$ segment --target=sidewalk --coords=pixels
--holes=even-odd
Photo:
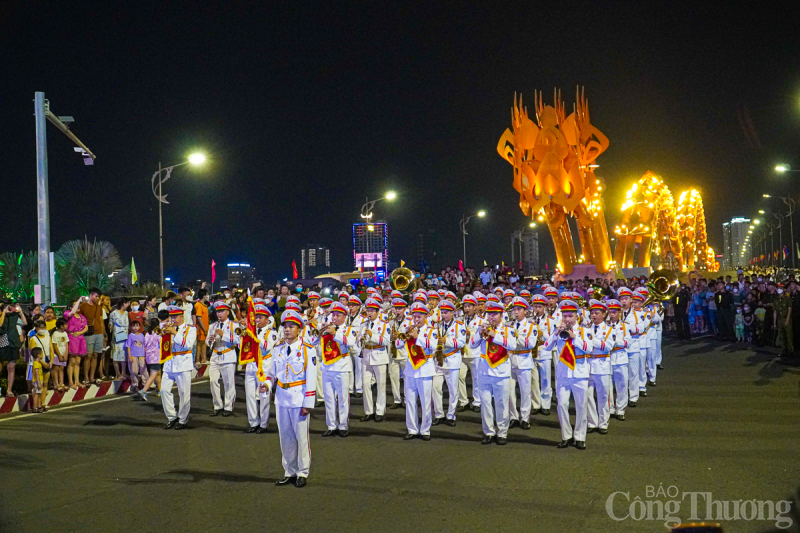
[[[70,389],[65,392],[48,391],[46,405],[50,407],[75,402],[99,398],[106,396],[126,394],[130,387],[130,381],[113,381],[103,382],[99,385],[91,385],[86,388]],[[30,400],[30,395],[26,394],[10,398],[0,398],[0,415],[20,411],[25,411]],[[192,381],[203,378],[207,374],[208,365],[204,365],[198,370],[192,369]]]

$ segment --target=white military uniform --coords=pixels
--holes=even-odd
[[[577,441],[585,441],[587,426],[586,403],[586,394],[588,386],[589,370],[589,363],[586,354],[592,353],[593,345],[591,333],[581,326],[575,324],[571,329],[577,336],[572,342],[575,354],[575,370],[569,368],[560,358],[562,352],[568,339],[562,339],[559,334],[553,333],[547,340],[544,346],[549,349],[554,349],[558,359],[556,364],[557,410],[562,433],[562,440],[567,441],[573,438]],[[570,394],[574,397],[576,415],[574,432],[570,423],[569,410]]]
[[[321,326],[329,321],[329,317],[318,304],[317,307],[306,309],[303,315],[306,325],[313,323]],[[324,397],[321,364],[317,366],[317,380],[316,401],[324,401]],[[311,343],[311,336],[307,326],[304,331],[305,337],[305,342]],[[320,361],[322,356],[321,347],[316,345],[318,361]],[[310,319],[312,308],[314,311],[314,317]]]
[[[640,376],[640,367],[644,359],[641,352],[641,346],[647,344],[646,329],[648,324],[644,311],[637,311],[632,307],[627,311],[623,311],[623,319],[630,337],[629,345],[627,349],[629,361],[628,367],[629,373],[629,402],[638,402],[641,387],[639,382]]]
[[[337,344],[341,355],[338,359],[326,362],[325,353],[336,347],[321,345],[320,349],[324,353],[321,360],[323,387],[327,399],[325,403],[326,423],[327,429],[332,431],[339,430],[344,431],[348,430],[349,408],[349,389],[351,381],[351,358],[349,348],[357,342],[357,330],[351,326],[341,325],[343,326],[335,326],[335,333],[330,342]],[[321,344],[325,339],[319,339]]]
[[[245,370],[245,393],[248,422],[251,427],[259,426],[267,429],[270,412],[271,394],[269,387],[262,387],[257,376],[258,372],[257,361],[246,363]],[[262,356],[262,369],[265,376],[270,375],[272,363],[272,350],[277,342],[277,332],[267,327],[257,328],[257,336],[259,340],[259,346]]]
[[[210,385],[212,396],[213,406],[215,410],[233,411],[236,393],[235,382],[235,371],[238,363],[235,349],[240,341],[240,337],[235,331],[238,325],[229,319],[224,322],[216,322],[210,325],[209,332],[206,342],[212,349],[209,368]],[[225,389],[224,404],[221,396],[219,382],[221,376]],[[217,330],[222,330],[222,337],[218,338],[215,334]]]
[[[531,372],[535,368],[532,352],[536,345],[538,330],[534,322],[526,318],[523,322],[513,321],[510,327],[514,328],[516,336],[516,349],[512,351],[510,356],[511,366],[511,375],[513,379],[509,384],[509,412],[511,420],[529,422],[532,408]],[[520,408],[518,412],[516,402],[516,384],[519,384],[520,396]],[[538,405],[534,407],[538,409]]]
[[[444,339],[443,352],[445,357],[443,366],[436,365],[436,372],[433,378],[432,385],[434,417],[438,419],[444,417],[443,404],[443,384],[446,380],[449,393],[449,403],[446,418],[450,420],[455,420],[455,414],[458,403],[458,384],[462,358],[461,352],[466,344],[466,329],[462,321],[454,319],[449,323],[440,323],[439,337]]]
[[[182,323],[172,337],[171,349],[172,357],[164,363],[162,370],[161,388],[160,389],[162,404],[166,417],[170,422],[178,418],[180,424],[186,424],[190,410],[191,374],[193,369],[192,350],[196,341],[196,327]],[[177,384],[179,397],[179,408],[176,415],[172,386]]]
[[[362,349],[357,342],[354,346],[349,346],[351,371],[350,377],[351,379],[350,388],[350,393],[362,393],[363,389],[363,368],[361,356]],[[345,321],[345,325],[353,327],[360,335],[361,328],[366,318],[358,314],[353,317],[349,313]]]
[[[405,366],[408,353],[404,342],[401,347],[396,347],[395,353],[395,357],[390,359],[388,371],[390,380],[394,404],[399,406],[402,402],[402,397],[400,380]],[[393,323],[397,334],[405,333],[411,326],[412,322],[411,316],[405,316],[398,325],[396,318],[392,317],[389,323],[391,329]]]
[[[508,356],[493,366],[489,362],[487,351],[491,343],[504,348],[508,351],[515,350],[517,345],[514,329],[504,325],[497,326],[496,335],[488,342],[481,337],[480,330],[473,332],[470,342],[470,347],[480,349],[481,357],[479,361],[479,384],[481,400],[481,413],[483,433],[487,436],[496,436],[506,438],[509,426],[509,403],[511,368],[511,364]],[[495,404],[491,403],[494,398]]]
[[[589,358],[590,371],[587,392],[587,424],[589,429],[596,428],[607,429],[610,416],[610,397],[612,370],[610,358],[610,353],[616,345],[616,336],[614,328],[603,322],[599,325],[593,324],[584,329],[589,331],[593,338],[593,348]],[[595,391],[598,396],[595,402]]]
[[[315,406],[316,372],[317,361],[314,346],[303,343],[299,338],[290,344],[283,342],[273,349],[273,364],[268,380],[275,388],[276,417],[278,425],[282,455],[282,462],[286,477],[308,477],[311,458],[308,434],[310,416],[301,414],[301,408],[311,409]]]
[[[391,328],[378,316],[373,322],[367,318],[363,323],[362,336],[366,339],[362,351],[364,389],[364,409],[365,415],[375,414],[379,416],[384,416],[386,405],[386,380],[389,361],[389,353],[388,348],[391,342]],[[377,383],[377,406],[373,401],[372,389],[371,385],[373,381]]]
[[[479,379],[478,366],[481,354],[479,348],[472,348],[469,342],[467,343],[462,353],[462,360],[459,375],[459,401],[462,406],[469,404],[469,398],[467,393],[466,380],[467,372],[471,373],[472,385],[472,405],[475,407],[480,407]],[[480,327],[486,324],[486,320],[477,313],[471,318],[465,316],[465,326],[467,330],[467,341],[471,339],[471,334]]]
[[[414,435],[429,435],[432,422],[432,380],[435,373],[435,366],[432,356],[437,346],[438,340],[438,334],[435,327],[424,325],[419,330],[415,345],[423,351],[427,359],[419,368],[415,369],[411,362],[411,355],[409,354],[404,371],[404,386],[406,409],[406,420],[408,433]],[[421,424],[418,414],[418,405],[421,406]],[[395,345],[399,347],[404,342],[397,339]]]
[[[629,375],[628,364],[629,360],[627,350],[631,340],[626,323],[621,320],[614,322],[609,320],[608,325],[614,329],[615,345],[610,354],[610,362],[612,369],[612,375],[615,387],[610,392],[610,415],[624,415],[629,401],[628,386]]]
[[[553,349],[546,349],[544,344],[538,347],[536,363],[540,380],[541,408],[548,411],[551,407],[553,390],[552,373],[552,369]],[[545,340],[551,336],[560,323],[560,317],[558,320],[545,312],[541,317],[536,317],[537,324]]]
[[[659,330],[661,326],[661,316],[652,304],[647,306],[646,313],[650,323],[647,330],[647,337],[648,341],[646,349],[646,372],[645,379],[648,377],[654,384],[656,382],[657,366],[659,359],[658,355],[659,345],[658,341],[660,336]],[[640,388],[646,385],[646,380],[640,384]],[[640,369],[640,380],[642,375],[644,369]]]

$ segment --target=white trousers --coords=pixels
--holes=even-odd
[[[478,365],[480,358],[475,357],[473,358],[462,358],[461,368],[459,372],[459,401],[462,406],[469,404],[469,398],[467,393],[466,380],[467,372],[471,373],[472,383],[472,392],[473,394],[472,405],[476,407],[480,407],[480,403]]]
[[[317,369],[316,392],[316,401],[324,401],[324,389],[322,381],[322,367],[323,367],[321,351],[317,346],[317,361],[318,363],[316,367]]]
[[[552,373],[551,366],[551,359],[545,359],[543,360],[537,359],[536,363],[538,371],[538,375],[540,383],[541,409],[549,410],[551,408],[552,392],[552,386],[551,377]]]
[[[223,409],[227,411],[233,411],[236,394],[235,381],[234,377],[236,368],[236,363],[231,363],[221,364],[213,359],[209,365],[210,389],[211,389],[213,405],[215,410]],[[221,397],[219,380],[221,376],[225,389],[224,405]]]
[[[297,476],[308,477],[311,459],[309,439],[309,424],[310,416],[301,416],[301,408],[276,406],[276,416],[278,425],[282,458],[282,463],[286,477],[292,477]]]
[[[611,409],[609,414],[624,415],[627,407],[629,399],[628,387],[629,373],[628,364],[612,365],[612,372],[614,384],[614,389],[609,391]]]
[[[380,365],[364,365],[364,371],[363,375],[364,385],[363,393],[364,403],[363,401],[365,415],[376,414],[380,416],[384,416],[386,405],[386,377],[388,364]],[[373,404],[372,382],[377,382],[377,405]]]
[[[607,428],[610,417],[610,403],[611,375],[600,375],[592,374],[589,378],[587,392],[587,424],[589,428]],[[597,399],[595,402],[595,391],[597,395]]]
[[[458,385],[460,369],[449,369],[444,371],[444,375],[438,373],[433,377],[432,384],[433,392],[432,390],[433,402],[434,418],[440,418],[444,417],[443,404],[443,384],[446,380],[449,394],[449,403],[446,418],[451,420],[455,420],[455,416],[456,408],[459,402],[458,389]]]
[[[355,393],[353,392],[361,393],[363,389],[362,383],[363,363],[362,364],[363,359],[351,352],[350,360],[352,373],[350,373],[351,379],[349,389],[350,387],[350,393]]]
[[[639,394],[640,390],[639,385],[639,366],[640,358],[638,349],[635,351],[628,352],[628,356],[629,360],[628,365],[629,381],[628,379],[629,399],[630,402],[637,402],[639,398]]]
[[[659,334],[656,340],[656,364],[661,364],[662,362],[662,337],[663,333],[659,333]]]
[[[646,387],[647,379],[647,354],[648,350],[647,346],[649,346],[649,339],[648,343],[645,347],[641,347],[639,353],[639,387],[640,393],[647,391]]]
[[[481,401],[481,416],[484,435],[506,438],[509,426],[509,398],[511,386],[514,382],[508,377],[500,378],[487,375],[480,375],[479,386]],[[495,403],[491,404],[493,399]]]
[[[188,417],[190,411],[191,395],[191,371],[185,371],[183,372],[162,372],[161,388],[160,389],[162,405],[166,416],[169,422],[179,417],[179,422],[184,424],[187,423]],[[172,387],[177,383],[179,399],[179,408],[176,416]]]
[[[349,396],[350,372],[323,372],[322,375],[323,386],[327,400],[325,402],[325,411],[326,425],[329,430],[348,430],[349,406]]]
[[[520,369],[512,367],[511,369],[512,377],[509,384],[509,410],[510,420],[523,421],[530,421],[532,399],[531,398],[531,369]],[[519,384],[520,394],[520,409],[518,413],[516,402],[516,384]]]
[[[432,422],[432,412],[431,408],[432,400],[432,377],[416,378],[405,377],[404,381],[405,385],[406,419],[408,434],[414,434],[429,435]],[[418,416],[418,401],[421,408],[421,425]]]
[[[568,440],[573,438],[577,441],[585,441],[587,428],[586,399],[586,395],[588,384],[588,378],[562,378],[557,380],[557,387],[556,391],[558,404],[557,411],[562,434],[562,440]],[[576,415],[574,431],[570,423],[569,409],[570,395],[573,397],[576,409]]]
[[[647,373],[651,382],[656,383],[657,367],[657,346],[651,345],[647,349],[646,353]]]
[[[249,426],[254,427],[259,426],[263,428],[267,427],[270,413],[271,395],[270,388],[264,393],[259,392],[260,384],[256,372],[246,372],[244,381],[245,389],[246,407]]]
[[[401,385],[400,381],[406,364],[406,359],[391,359],[389,365],[388,369],[392,392],[393,399],[393,403],[397,405],[402,403]]]
[[[534,411],[538,411],[541,407],[541,398],[542,398],[540,386],[539,370],[535,360],[533,367],[530,371],[530,380],[532,407]]]

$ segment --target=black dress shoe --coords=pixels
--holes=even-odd
[[[567,448],[570,444],[571,440],[562,440],[557,446],[557,448],[562,449]]]
[[[339,436],[345,438],[349,436],[349,431],[347,430],[339,430]]]
[[[360,421],[363,422],[369,421],[374,419],[374,415],[370,414],[368,415],[366,415],[361,418]]]
[[[175,427],[176,430],[180,430],[184,429],[188,427],[188,424],[184,423],[178,423]]]
[[[445,422],[446,425],[452,427],[456,426],[456,421],[453,419],[449,419],[445,420]]]
[[[480,406],[475,406],[473,405],[471,409],[472,409],[473,412],[479,413],[481,410]]]
[[[251,426],[253,427],[248,427],[245,432],[248,433],[255,433],[258,428],[258,426]]]
[[[526,421],[522,421],[520,424],[521,429],[524,430],[528,430],[532,427],[531,426],[530,422]]]
[[[608,429],[606,428],[599,428],[598,433],[601,435],[605,435],[608,433]]]
[[[649,386],[655,386],[655,383],[653,381],[649,380],[647,382],[648,387]]]
[[[466,404],[464,405],[459,405],[456,410],[457,412],[461,412],[465,411],[468,407]]]
[[[307,482],[305,477],[300,476],[296,479],[295,486],[298,488],[302,488],[306,486]]]
[[[432,422],[432,426],[436,426],[440,424],[441,424],[444,419],[442,418],[435,418]]]
[[[223,417],[228,417],[232,415],[232,413],[231,411],[223,410],[221,414],[222,414]]]
[[[322,406],[324,403],[324,401],[322,400],[316,400],[315,403],[315,408]]]
[[[662,366],[664,365],[658,364],[657,367],[658,370],[663,370],[664,367]]]
[[[384,420],[384,416],[380,415],[376,415],[375,418],[375,422],[377,422],[378,423],[383,421]]]
[[[362,398],[363,394],[359,392],[357,392],[352,395],[356,398]]]
[[[616,414],[616,419],[619,421],[625,421],[625,415],[623,414],[618,414],[617,416]]]
[[[395,403],[390,406],[389,405],[389,409],[397,409],[401,407],[401,404],[399,403]]]
[[[291,477],[286,477],[282,479],[275,482],[275,485],[280,486],[286,485],[295,484],[297,478],[293,476]]]
[[[429,435],[422,435],[420,436],[421,440],[425,441],[429,441],[431,440],[431,436]]]
[[[487,435],[482,439],[481,444],[486,445],[490,444],[493,442],[494,438],[494,436],[492,435]]]
[[[209,416],[214,417],[219,415],[220,411],[215,409],[213,409]]]
[[[507,439],[502,437],[497,437],[496,442],[497,445],[506,445],[507,443]]]
[[[178,423],[178,418],[171,420],[164,426],[164,429],[171,429],[177,425]]]
[[[550,414],[550,409],[541,409],[540,413],[545,416],[549,416]]]
[[[654,387],[656,386],[656,382],[652,381],[650,382],[650,386]]]
[[[259,426],[256,430],[256,434],[261,434],[268,433],[269,431],[268,427],[261,427]]]
[[[586,448],[585,442],[583,441],[576,441],[575,443],[575,447],[580,450],[585,450]]]
[[[593,433],[598,431],[598,429],[597,427],[587,428],[587,434]]]
[[[405,440],[409,440],[413,439],[417,437],[417,436],[418,435],[409,433],[405,435],[403,439]]]
[[[640,391],[640,397],[647,397],[648,395],[649,394],[645,391]]]
[[[509,429],[510,428],[520,427],[520,423],[519,420],[511,420],[509,425]]]
[[[637,402],[635,401],[630,401],[628,405],[629,407],[633,407],[633,408],[637,407]]]
[[[330,429],[326,431],[320,436],[325,437],[329,437],[334,435],[338,432],[335,430],[330,430]]]

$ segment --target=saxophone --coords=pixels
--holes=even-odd
[[[442,331],[439,327],[439,337],[436,349],[433,355],[434,355],[437,363],[440,367],[444,365],[445,358],[443,349],[445,340],[444,335],[442,335]]]

